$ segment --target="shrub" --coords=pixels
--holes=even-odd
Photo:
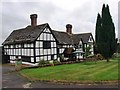
[[[112,56],[112,58],[116,58],[117,56],[117,54],[115,52]]]
[[[120,53],[120,42],[117,47],[117,52]]]
[[[62,64],[61,63],[61,62],[57,60],[55,60],[53,61],[54,65]]]
[[[96,56],[96,60],[103,60],[104,58],[101,54],[97,54]]]
[[[49,63],[51,66],[54,66],[53,60],[50,60]]]
[[[91,45],[89,45],[89,46],[85,48],[86,53],[85,51],[85,57],[89,56],[91,54],[90,49],[91,49]]]
[[[49,62],[44,60],[40,60],[38,63],[39,66],[44,66],[48,64],[49,64]]]
[[[112,58],[120,58],[120,54],[118,53],[114,53],[112,56]]]
[[[61,62],[64,61],[64,56],[63,55],[59,55],[60,60]]]
[[[87,58],[94,58],[94,55],[92,54],[90,55],[88,55]]]

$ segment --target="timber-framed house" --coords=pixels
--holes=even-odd
[[[69,54],[70,55],[74,52],[78,52],[81,54],[76,55],[76,58],[83,58],[85,53],[85,48],[89,46],[91,46],[91,51],[90,49],[91,54],[95,54],[94,53],[93,47],[94,41],[93,37],[91,33],[73,34],[72,31],[72,26],[71,24],[67,24],[66,27],[66,32],[56,31],[58,30],[52,30],[49,25],[48,23],[43,24],[39,25],[37,25],[37,14],[32,14],[31,16],[30,14],[31,21],[31,25],[30,25],[26,27],[21,29],[15,30],[11,33],[3,43],[2,46],[3,44],[4,55],[8,55],[10,56],[10,60],[14,60],[16,56],[17,56],[23,60],[23,62],[37,63],[38,62],[41,60],[56,60],[62,55],[65,57],[69,58]]]

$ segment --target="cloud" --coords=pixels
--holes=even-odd
[[[21,0],[21,2],[20,2],[17,0],[11,0],[15,2],[12,2],[4,0],[4,2],[2,2],[2,13],[0,10],[0,12],[2,16],[2,40],[0,43],[2,43],[13,30],[22,28],[28,26],[26,25],[30,25],[30,19],[29,15],[34,13],[38,14],[38,24],[45,23],[49,23],[51,28],[57,30],[61,31],[65,31],[65,25],[69,23],[73,25],[73,33],[79,33],[88,32],[92,32],[94,36],[95,31],[95,27],[97,15],[98,12],[101,13],[101,11],[103,3],[109,4],[110,10],[114,23],[115,23],[116,31],[117,33],[118,21],[118,0],[82,0],[84,1],[79,0],[73,1],[75,0],[40,0],[38,3],[38,0],[34,0],[29,1],[29,2],[25,0]]]
[[[38,23],[50,21],[51,16],[54,12],[56,9],[56,7],[49,3],[46,3],[42,2],[44,3],[30,2],[13,2],[15,3],[11,2],[5,2],[1,5],[3,5],[2,10],[2,34],[3,42],[6,38],[13,30],[18,29],[25,27],[30,24],[30,19],[29,15],[35,13],[37,13],[39,15],[38,18]],[[46,7],[47,5],[47,9]],[[51,10],[53,11],[50,11]]]

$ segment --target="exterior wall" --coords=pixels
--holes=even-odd
[[[36,63],[37,62],[41,60],[48,60],[57,59],[57,46],[56,48],[57,44],[56,46],[56,41],[51,32],[49,29],[50,28],[45,28],[45,29],[40,35],[37,39],[35,43],[35,49],[36,57],[35,55],[36,59]],[[45,41],[49,42],[50,46],[50,47],[46,49],[47,48],[43,48],[47,45],[44,46],[44,41]]]
[[[88,43],[87,47],[88,46],[92,47],[91,48],[90,50],[91,54],[94,54],[94,47],[93,42],[94,42],[91,36],[90,37]]]
[[[17,57],[15,56],[19,56],[19,58],[24,57],[29,57],[30,58],[29,62],[35,62],[33,61],[34,57],[33,44],[34,43],[28,43],[30,44],[24,43],[26,44],[16,44],[12,45],[14,44],[10,45],[4,45],[4,53],[5,55],[9,55],[10,56],[10,60],[13,60]],[[23,59],[23,61],[24,61],[24,60]]]
[[[23,57],[27,57],[30,59],[28,60],[24,60],[27,62],[32,62],[34,63],[39,61],[40,60],[48,60],[57,59],[57,48],[56,41],[51,32],[49,29],[50,28],[45,28],[45,30],[40,35],[35,42],[35,46],[34,48],[34,43],[28,44],[29,43],[20,44],[8,45],[4,45],[4,51],[5,53],[3,54],[8,55],[10,56],[10,60],[13,60],[17,57],[15,56],[19,56],[19,58]],[[49,49],[45,49],[42,47],[44,47],[43,43],[45,42],[43,41],[47,41],[50,42],[51,46],[50,44],[51,47]]]
[[[59,54],[63,54],[63,53],[66,47],[67,48],[74,47],[71,45],[59,45]]]
[[[84,52],[83,47],[83,43],[80,39],[78,46],[77,45],[76,51],[80,52],[82,53],[78,53],[76,56],[76,58],[80,58],[79,59],[83,58],[83,53],[81,52]]]

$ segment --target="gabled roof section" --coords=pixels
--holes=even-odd
[[[35,26],[28,26],[25,28],[20,29],[16,30],[13,31],[3,43],[3,45],[6,44],[11,44],[20,43],[29,42],[33,42],[40,34],[44,29],[47,25],[48,27],[48,23],[44,23],[46,24],[43,24]]]
[[[74,44],[78,44],[81,39],[83,43],[88,43],[90,36],[92,36],[92,34],[90,33],[74,34],[71,34],[71,35],[65,32],[63,32],[52,30],[52,31],[56,38],[60,45],[61,44],[69,44],[73,45]],[[92,38],[93,40],[93,37]]]
[[[74,34],[73,37],[74,44],[78,44],[81,39],[82,39],[83,43],[88,43],[90,36],[92,36],[92,40],[93,38],[93,37],[91,33],[83,33],[81,34]],[[95,40],[93,40],[93,41],[94,41]]]
[[[46,24],[43,24],[35,26],[28,26],[25,28],[20,29],[16,30],[13,31],[3,43],[3,45],[8,44],[23,43],[25,43],[34,42],[46,27],[48,27],[52,33],[55,39],[57,40],[58,44],[70,44],[68,45],[78,44],[81,39],[83,43],[88,43],[90,37],[91,35],[94,42],[94,40],[92,34],[90,33],[74,34],[69,34],[66,32],[64,32],[53,30],[52,31],[48,23],[44,23]]]
[[[53,33],[57,40],[59,44],[73,44],[71,43],[72,39],[71,35],[67,34],[69,33],[63,32],[52,30]]]

